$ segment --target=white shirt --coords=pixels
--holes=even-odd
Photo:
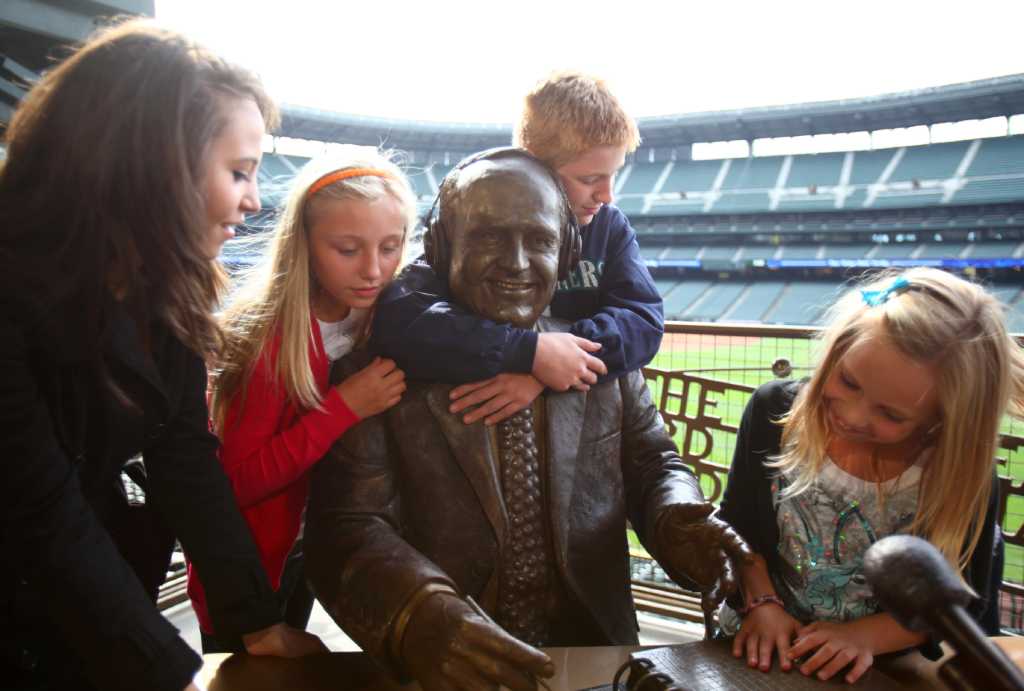
[[[336,361],[351,352],[360,333],[367,315],[367,310],[353,308],[345,318],[336,322],[327,322],[317,319],[320,330],[325,351],[330,361]]]

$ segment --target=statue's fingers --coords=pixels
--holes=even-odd
[[[673,505],[667,514],[666,521],[663,522],[666,527],[676,530],[689,530],[705,521],[715,510],[714,505],[706,502],[693,502],[691,503],[681,503]]]
[[[702,611],[705,615],[710,614],[716,611],[723,598],[719,584],[716,583],[710,590],[702,593],[701,602]]]
[[[474,632],[474,644],[478,646],[479,650],[494,658],[500,659],[518,669],[523,669],[536,676],[549,677],[554,673],[554,663],[546,653],[511,636],[496,624],[485,624],[488,630],[480,629]]]
[[[474,691],[478,689],[492,689],[496,690],[500,688],[497,683],[487,678],[482,669],[482,661],[464,657],[447,658],[439,666],[443,676],[443,681],[436,687],[444,691]]]
[[[728,597],[737,591],[736,571],[728,554],[724,552],[722,553],[723,563],[722,575],[716,588],[719,596],[718,602]]]
[[[732,560],[739,564],[748,563],[754,556],[754,552],[743,538],[731,527],[727,525],[723,530],[721,543],[722,547]]]

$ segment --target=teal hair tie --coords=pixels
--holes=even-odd
[[[871,307],[875,307],[884,303],[892,296],[911,287],[911,283],[903,276],[897,278],[886,288],[879,290],[860,290],[862,298],[865,304]]]

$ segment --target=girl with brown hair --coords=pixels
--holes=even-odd
[[[4,491],[0,507],[0,596],[6,616],[0,640],[0,674],[17,688],[187,689],[200,661],[155,608],[152,598],[159,583],[145,570],[146,537],[133,543],[119,475],[126,461],[141,454],[147,476],[147,509],[154,524],[180,540],[205,585],[212,621],[220,635],[241,637],[250,653],[299,655],[324,649],[316,637],[285,627],[252,541],[216,457],[217,441],[208,428],[205,361],[217,352],[222,337],[211,313],[225,281],[215,256],[246,214],[260,209],[256,181],[264,130],[277,122],[277,111],[256,79],[178,35],[135,21],[104,31],[48,74],[27,94],[6,132],[7,157],[0,171],[0,454]]]

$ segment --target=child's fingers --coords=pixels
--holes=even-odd
[[[771,669],[771,662],[774,649],[774,641],[768,636],[763,636],[760,641],[759,648],[759,661],[758,666],[762,671],[766,672]]]
[[[510,399],[504,395],[496,395],[480,405],[480,406],[473,410],[463,417],[464,424],[472,424],[478,420],[494,413],[500,410],[510,403]]]
[[[571,388],[581,392],[585,392],[589,391],[591,387],[587,384],[582,382],[577,382],[579,383],[574,384]]]
[[[377,372],[379,376],[383,376],[397,369],[397,365],[392,359],[386,358],[376,358],[374,362],[372,362],[370,366]]]
[[[780,663],[780,668],[784,671],[789,671],[792,666],[789,656],[790,645],[791,646],[789,633],[784,633],[786,634],[779,635],[776,641],[776,645],[778,652]]]
[[[748,666],[753,667],[758,666],[760,638],[758,634],[751,632],[746,641],[746,653]]]
[[[805,635],[800,635],[798,631],[798,637],[794,642],[789,652],[789,659],[794,660],[802,657],[820,645],[822,641],[812,633]]]
[[[848,648],[844,648],[836,653],[817,673],[817,677],[823,681],[831,678],[852,662],[857,656],[855,651]]]
[[[509,402],[506,406],[493,415],[489,416],[485,419],[485,423],[488,427],[503,421],[518,412],[521,408],[514,402]]]
[[[805,636],[818,630],[819,626],[819,621],[814,621],[809,624],[800,627],[796,632],[797,637],[801,638]]]
[[[603,361],[591,355],[586,355],[585,360],[588,370],[597,374],[602,375],[607,374],[607,367]],[[596,377],[594,381],[596,382]]]
[[[825,642],[800,667],[800,671],[806,675],[813,674],[835,656],[836,650],[830,643]]]
[[[742,656],[744,649],[744,645],[748,635],[747,631],[741,628],[734,638],[732,646],[732,652],[733,656],[738,658]]]
[[[600,351],[602,347],[600,343],[594,342],[584,338],[576,336],[575,339],[577,346],[588,352],[596,352]]]
[[[873,655],[863,652],[857,658],[856,662],[850,671],[846,675],[844,680],[848,683],[854,683],[873,665]]]
[[[495,378],[488,379],[461,385],[454,388],[450,391],[449,396],[450,400],[456,400],[494,382]]]
[[[501,390],[495,382],[487,386],[481,387],[471,392],[464,395],[449,406],[449,411],[453,413],[458,413],[468,408],[485,402],[492,399],[499,394]]]

